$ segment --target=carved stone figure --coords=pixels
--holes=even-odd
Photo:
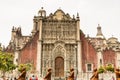
[[[116,80],[120,80],[120,69],[116,69],[115,72],[116,76]]]
[[[74,69],[72,67],[70,70],[70,74],[68,78],[68,80],[74,80]]]
[[[98,71],[99,70],[95,69],[94,68],[93,75],[90,79],[91,80],[98,80]]]
[[[52,72],[51,73],[52,69],[50,69],[52,68],[48,69],[48,71],[45,77],[44,76],[44,80],[51,80],[51,76]]]
[[[26,75],[26,68],[23,68],[21,73],[17,80],[27,80],[25,79]]]

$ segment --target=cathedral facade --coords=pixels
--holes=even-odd
[[[11,39],[9,44],[6,50],[10,52],[14,52],[15,56],[14,63],[16,64],[27,63],[31,63],[33,66],[35,71],[42,77],[46,76],[47,69],[51,68],[52,70],[52,80],[56,80],[60,78],[64,80],[68,77],[70,68],[74,68],[75,73],[75,77],[79,80],[82,76],[81,73],[84,73],[93,72],[93,69],[98,68],[101,66],[104,66],[108,64],[112,64],[114,67],[118,68],[120,65],[120,42],[116,39],[118,38],[113,37],[106,39],[102,33],[101,27],[102,26],[98,25],[97,30],[97,34],[95,37],[91,37],[87,36],[87,38],[80,28],[80,20],[78,12],[75,18],[75,16],[71,17],[68,13],[64,13],[61,9],[57,9],[54,13],[50,13],[47,17],[46,12],[42,7],[38,12],[38,16],[34,16],[33,23],[33,27],[32,32],[31,30],[32,35],[26,36],[22,35],[21,28],[21,27],[15,28],[17,27],[13,27],[12,32]]]

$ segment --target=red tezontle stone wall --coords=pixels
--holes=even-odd
[[[93,69],[96,68],[97,68],[97,55],[96,51],[93,46],[87,39],[86,37],[85,39],[85,36],[82,32],[82,30],[80,34],[81,38],[81,42],[82,46],[81,44],[82,52],[82,64],[83,72],[86,72],[86,64],[89,63],[93,64]]]
[[[32,63],[35,69],[36,65],[37,53],[37,44],[39,33],[36,33],[34,37],[32,38],[30,42],[29,41],[21,51],[19,58],[20,58],[19,61],[20,59],[20,63]]]

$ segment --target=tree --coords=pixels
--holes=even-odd
[[[6,72],[14,70],[16,67],[17,66],[13,63],[13,59],[14,57],[12,53],[8,53],[6,52],[0,51],[0,70],[2,73],[4,77]]]

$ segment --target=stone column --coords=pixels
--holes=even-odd
[[[42,40],[42,19],[41,17],[38,23],[39,29],[39,40]]]
[[[17,47],[15,52],[14,53],[14,64],[17,65],[19,64],[19,61],[17,60],[22,60],[18,58],[20,58],[19,54],[20,56],[20,49],[21,48]],[[13,76],[16,77],[18,76],[18,72],[17,67],[14,71],[13,69]]]
[[[99,49],[101,48],[97,49],[97,65],[98,69],[102,64],[103,66],[103,57],[101,49]]]
[[[41,77],[42,73],[42,68],[41,63],[42,59],[41,54],[42,56],[42,19],[41,17],[38,23],[39,29],[39,38],[37,46],[37,64],[36,69],[40,75]]]
[[[15,47],[14,48],[14,64],[18,65],[20,62],[21,64],[20,60],[21,62],[20,55],[20,51],[21,51],[19,46]],[[19,61],[18,62],[18,60],[19,60]]]
[[[64,73],[66,79],[67,73],[67,64],[68,66],[67,61],[67,55],[65,50],[64,54],[65,58],[64,63],[64,68],[65,66]]]
[[[17,65],[18,65],[18,60],[20,51],[18,50],[17,49],[14,53],[15,57],[14,58],[14,64]]]
[[[77,76],[77,80],[81,79],[80,78],[80,74],[82,71],[82,54],[81,47],[80,34],[80,20],[78,18],[77,23],[77,65],[78,69],[77,72],[78,72]]]

